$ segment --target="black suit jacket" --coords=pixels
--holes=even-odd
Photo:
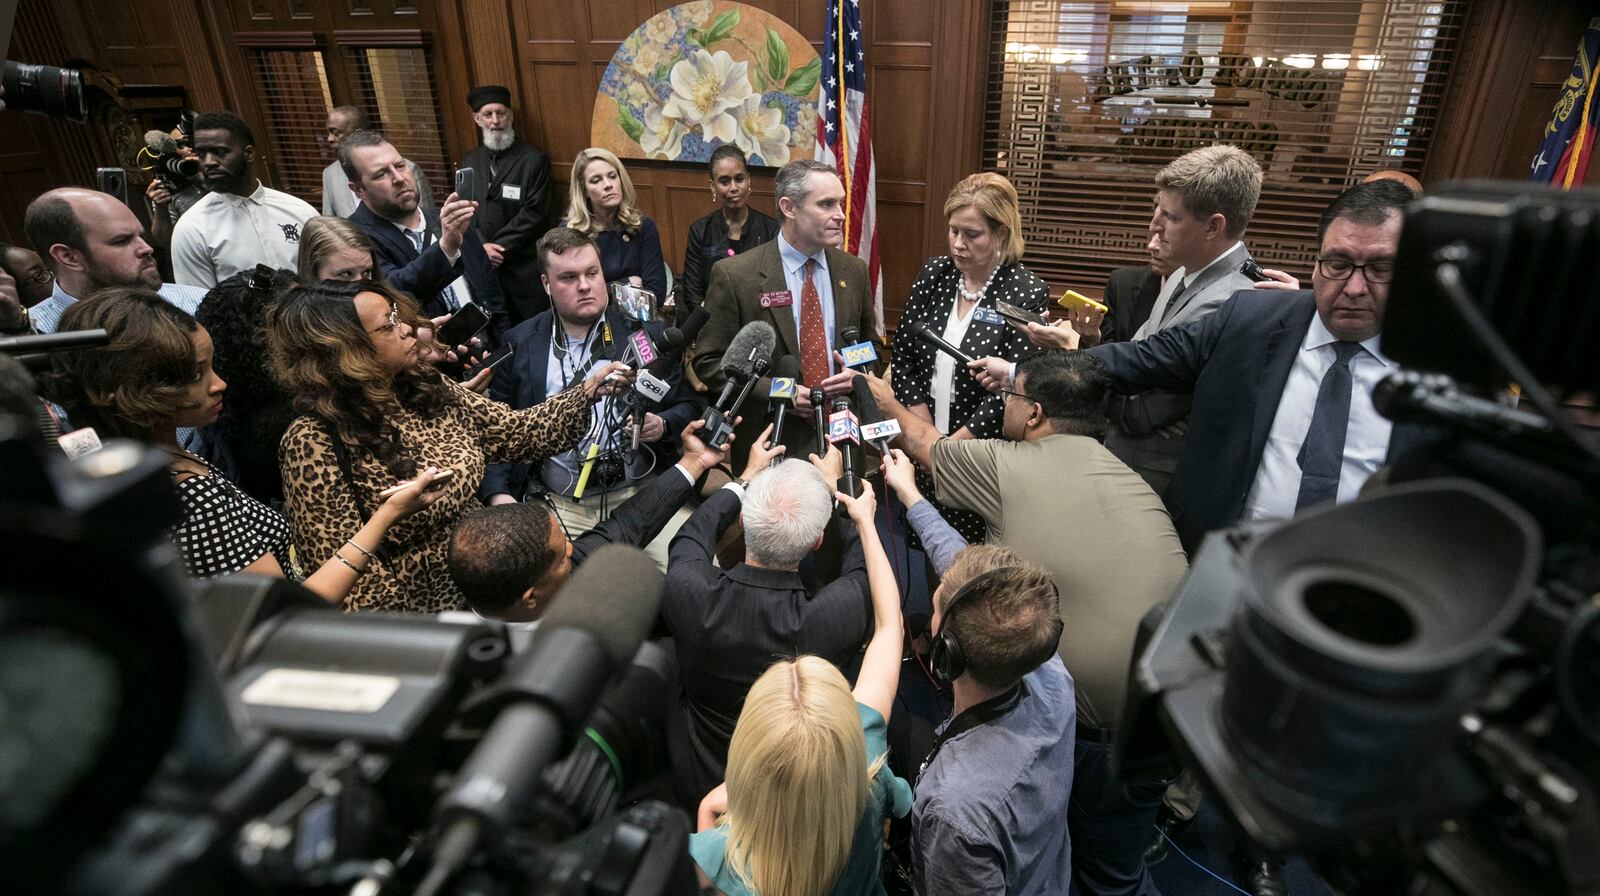
[[[433,242],[419,254],[411,240],[392,223],[380,217],[363,203],[348,218],[372,241],[384,276],[391,287],[413,296],[425,317],[444,315],[449,311],[438,294],[460,276],[466,275],[474,303],[491,316],[490,330],[498,337],[506,325],[504,296],[479,238],[470,228],[465,232],[459,258],[453,266],[447,259],[437,240],[440,229],[439,212],[425,209],[424,216]]]
[[[1101,323],[1101,342],[1129,342],[1137,330],[1149,317],[1160,291],[1161,279],[1147,265],[1115,269],[1109,275],[1104,292],[1104,303],[1109,308]]]
[[[685,319],[690,311],[702,305],[709,282],[709,271],[714,264],[730,255],[731,249],[726,221],[720,209],[692,223],[689,230],[680,282],[681,288],[677,305],[679,321]],[[751,207],[741,237],[741,253],[775,239],[779,231],[778,221]]]
[[[1164,499],[1185,547],[1193,553],[1205,533],[1234,524],[1242,518],[1286,381],[1316,309],[1311,291],[1238,291],[1214,313],[1188,324],[1161,330],[1140,341],[1099,345],[1088,351],[1104,362],[1118,390],[1130,392],[1152,389],[1194,392],[1194,404],[1182,454]],[[1397,425],[1391,434],[1390,457],[1418,435],[1414,428]]]
[[[490,386],[490,397],[515,409],[532,407],[547,399],[546,382],[549,367],[554,311],[547,310],[505,331],[503,339],[513,350],[515,355],[497,368]],[[693,392],[684,381],[681,364],[672,366],[663,378],[671,386],[660,406],[649,409],[664,419],[666,433],[662,441],[648,447],[657,452],[658,468],[669,463],[667,452],[675,450],[677,436],[690,421],[698,416],[699,406]],[[490,464],[486,468],[480,495],[486,499],[493,494],[506,493],[520,498],[536,473],[529,464]],[[608,307],[606,318],[610,325],[614,342],[610,351],[597,350],[595,357],[621,357],[629,330],[621,314]],[[664,328],[659,322],[650,322],[645,327],[655,345],[664,344]]]
[[[725,571],[714,564],[718,538],[739,516],[742,504],[737,492],[724,488],[705,501],[672,539],[662,611],[677,649],[686,704],[688,755],[674,756],[674,788],[682,799],[692,802],[723,781],[728,745],[748,688],[778,658],[814,653],[842,668],[858,655],[871,627],[870,595],[862,545],[854,524],[844,524],[844,558],[840,576],[811,594],[797,572],[754,567],[742,562]]]
[[[477,192],[470,198],[480,203],[473,222],[474,228],[483,241],[497,243],[504,248],[505,259],[498,272],[502,288],[514,306],[507,309],[518,320],[525,319],[549,307],[540,279],[536,251],[537,240],[555,223],[551,207],[551,168],[548,156],[540,149],[522,141],[517,141],[503,151],[495,154],[481,145],[467,154],[459,167],[474,169]],[[520,196],[514,199],[505,198],[506,185],[511,185]]]

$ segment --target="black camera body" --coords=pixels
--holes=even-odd
[[[182,574],[168,533],[180,514],[165,455],[120,440],[73,461],[0,412],[0,536],[21,553],[0,589],[0,697],[9,708],[0,722],[4,742],[30,746],[11,758],[26,785],[11,792],[0,832],[0,865],[17,891],[86,894],[345,892],[358,883],[373,893],[417,893],[448,851],[440,808],[454,778],[472,763],[511,706],[539,704],[537,689],[508,704],[503,681],[559,666],[569,652],[513,654],[505,626],[389,614],[347,615],[291,582],[245,575],[196,584]],[[584,892],[598,880],[637,896],[696,892],[687,846],[690,823],[681,811],[647,800],[616,812],[666,760],[658,742],[670,664],[646,643],[630,668],[587,678],[577,692],[600,696],[586,726],[565,735],[578,746],[534,777],[535,798],[503,828],[486,828],[431,892]],[[582,645],[585,632],[557,626],[555,645]]]
[[[1581,392],[1596,382],[1594,356],[1574,349],[1600,338],[1592,295],[1600,254],[1592,251],[1600,196],[1478,184],[1442,188],[1408,209],[1383,334],[1385,354],[1418,367],[1380,383],[1373,402],[1397,424],[1419,428],[1418,448],[1392,463],[1385,484],[1351,503],[1307,512],[1290,521],[1253,523],[1208,535],[1179,591],[1140,639],[1114,762],[1123,777],[1168,776],[1182,765],[1196,772],[1240,831],[1270,854],[1304,854],[1338,893],[1433,896],[1541,896],[1600,893],[1600,627],[1600,450],[1556,410],[1544,387]],[[1539,413],[1509,408],[1488,390],[1519,381]],[[1518,352],[1535,352],[1534,373],[1520,365]]]

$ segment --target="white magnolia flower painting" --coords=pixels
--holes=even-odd
[[[757,8],[723,0],[698,0],[673,7],[648,19],[622,43],[606,69],[596,101],[591,128],[591,143],[614,150],[619,156],[703,163],[718,146],[731,143],[743,149],[753,165],[782,166],[794,158],[811,157],[820,61],[808,41],[782,21]]]

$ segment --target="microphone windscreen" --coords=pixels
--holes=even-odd
[[[144,132],[144,139],[145,145],[150,151],[159,155],[163,154],[176,153],[178,148],[176,143],[168,133],[155,129]]]
[[[693,343],[701,330],[709,320],[710,314],[703,306],[695,308],[684,322],[680,329],[686,346]]]
[[[863,423],[875,423],[882,421],[882,413],[871,393],[870,388],[865,377],[858,376],[853,379],[852,386],[856,404]]]
[[[775,378],[799,379],[801,371],[800,362],[797,356],[791,355],[786,355],[778,361],[770,375]]]
[[[840,332],[840,340],[842,345],[853,345],[860,341],[860,331],[858,327],[852,326],[844,327]]]
[[[737,375],[745,378],[752,377],[755,359],[769,359],[776,344],[776,332],[770,325],[762,321],[752,321],[739,330],[730,343],[722,358],[722,372],[727,376]]]
[[[611,543],[590,554],[574,572],[541,622],[541,629],[571,627],[587,631],[601,643],[614,670],[626,668],[651,630],[657,617],[665,578],[654,561],[642,549]]]

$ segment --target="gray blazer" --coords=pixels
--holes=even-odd
[[[1240,266],[1250,256],[1247,248],[1241,243],[1201,273],[1179,299],[1177,308],[1169,313],[1157,329],[1166,329],[1199,319],[1215,310],[1236,292],[1253,288],[1253,280],[1240,272]]]

